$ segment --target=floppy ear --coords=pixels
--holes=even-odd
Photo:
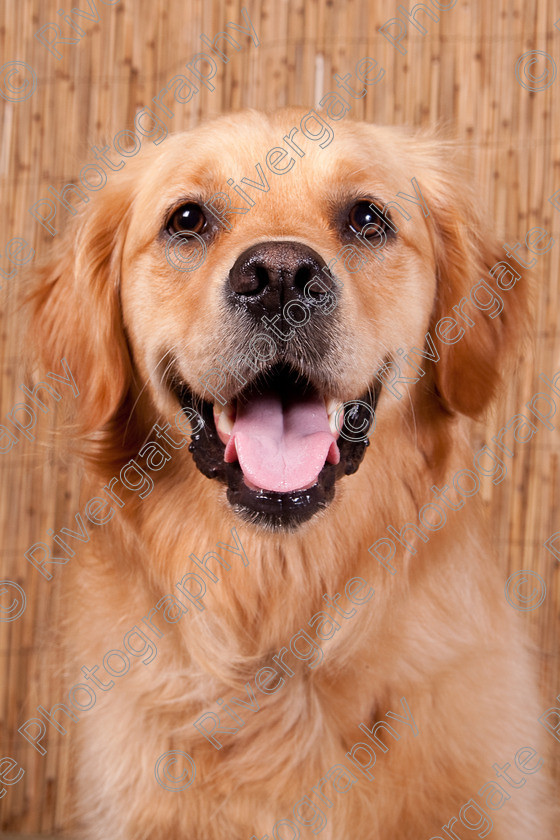
[[[520,265],[505,253],[503,245],[491,231],[481,211],[479,197],[454,165],[443,162],[437,174],[427,177],[425,196],[430,211],[437,275],[437,300],[429,329],[441,359],[432,366],[435,386],[445,408],[473,417],[481,413],[495,394],[503,374],[515,358],[526,335],[529,297],[526,278]]]
[[[31,314],[30,341],[42,366],[59,371],[62,357],[66,359],[79,391],[76,401],[78,434],[85,438],[105,427],[114,419],[126,396],[130,382],[131,368],[127,344],[122,325],[119,297],[120,261],[127,222],[127,211],[131,202],[130,178],[119,178],[91,198],[69,222],[66,232],[55,241],[48,261],[32,273],[32,290],[28,298]]]

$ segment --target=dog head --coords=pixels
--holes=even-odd
[[[357,470],[372,470],[384,440],[406,432],[433,462],[444,457],[449,424],[459,415],[478,416],[490,401],[519,332],[525,307],[520,270],[484,225],[478,196],[458,169],[452,144],[406,131],[347,121],[333,125],[313,112],[286,110],[267,116],[252,111],[223,117],[169,139],[127,163],[70,221],[68,235],[56,242],[33,295],[33,334],[48,365],[65,357],[81,390],[78,411],[80,435],[94,445],[92,462],[105,476],[136,452],[157,422],[161,441],[173,440],[174,482],[185,489],[197,468],[205,477],[202,492],[216,502],[224,497],[236,513],[259,526],[293,530],[329,506]]]

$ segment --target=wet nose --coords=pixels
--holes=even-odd
[[[311,248],[302,243],[289,241],[270,241],[253,246],[245,251],[238,257],[229,274],[228,282],[233,301],[257,317],[278,313],[290,301],[295,300],[310,303],[325,296],[325,289],[331,289],[333,285],[327,274],[321,270],[327,265],[320,255]],[[320,280],[320,285],[314,281],[314,277]]]

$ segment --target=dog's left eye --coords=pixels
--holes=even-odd
[[[181,231],[188,231],[196,233],[201,233],[206,226],[207,222],[206,217],[201,207],[192,201],[181,206],[173,212],[167,224],[166,229],[170,234],[177,233]]]
[[[348,223],[352,230],[357,233],[363,233],[364,237],[371,238],[381,237],[382,233],[387,230],[387,226],[386,221],[379,210],[379,214],[373,211],[371,202],[365,201],[358,201],[351,209],[348,216]],[[389,218],[388,213],[386,218]]]

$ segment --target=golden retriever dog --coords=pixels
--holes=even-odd
[[[69,369],[79,391],[72,430],[85,464],[84,496],[77,516],[58,531],[50,560],[28,553],[43,570],[63,580],[68,683],[57,707],[40,712],[51,739],[71,737],[76,753],[77,823],[89,840],[295,840],[320,834],[328,840],[441,840],[491,836],[501,840],[552,839],[550,796],[534,665],[515,610],[507,600],[482,515],[480,482],[500,481],[508,457],[494,444],[473,454],[468,425],[490,405],[525,330],[528,284],[521,267],[491,232],[450,142],[420,133],[344,120],[303,109],[287,109],[268,115],[250,111],[218,118],[128,157],[102,188],[66,193],[68,228],[56,239],[31,296],[31,334],[45,370]]]

